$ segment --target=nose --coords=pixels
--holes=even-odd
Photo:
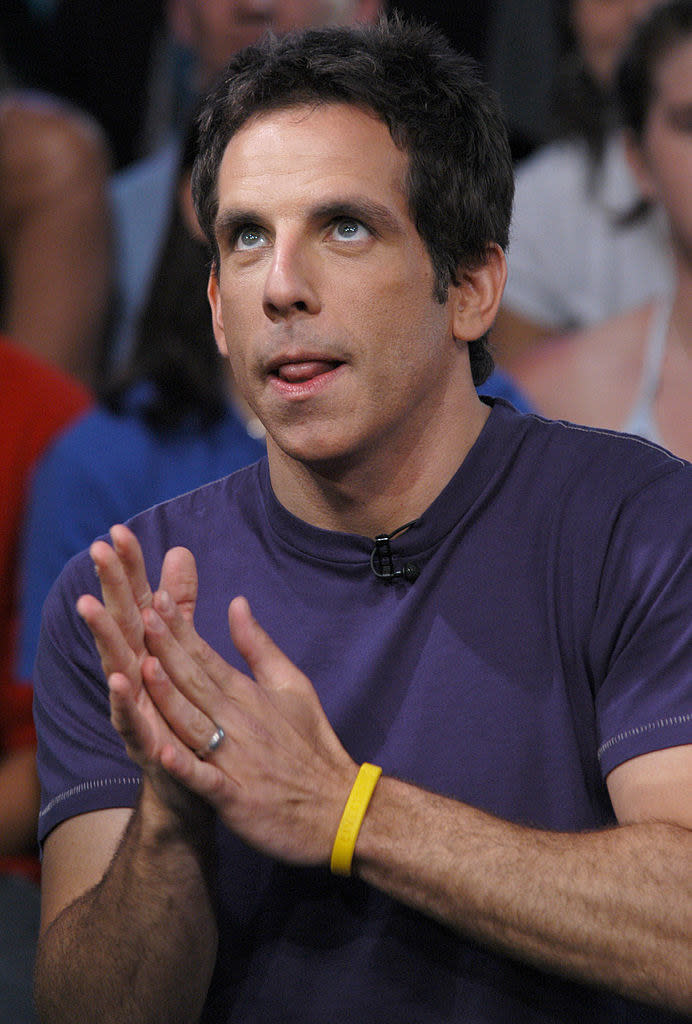
[[[316,275],[310,257],[299,249],[295,243],[279,244],[275,242],[271,263],[268,268],[264,285],[263,308],[266,315],[272,322],[304,314],[313,315],[320,311],[320,304]]]

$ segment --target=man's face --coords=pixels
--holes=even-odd
[[[218,342],[228,353],[236,382],[265,427],[280,450],[291,458],[310,464],[357,459],[389,451],[393,460],[423,450],[448,401],[459,402],[470,379],[467,354],[453,341],[453,299],[441,306],[434,298],[434,277],[430,257],[411,219],[404,184],[408,159],[394,144],[385,125],[373,116],[348,105],[333,104],[272,112],[252,118],[230,141],[221,164],[218,183],[219,209],[215,228],[220,254],[218,279],[212,274],[209,291]]]
[[[293,28],[303,28],[334,23],[348,24],[360,16],[361,0],[171,0],[170,16],[175,32],[179,39],[199,57],[203,81],[206,85],[226,64],[232,55],[242,48],[257,41],[264,32],[270,29],[281,33]]]

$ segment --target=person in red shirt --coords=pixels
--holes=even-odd
[[[38,916],[38,865],[35,836],[38,807],[38,786],[35,768],[35,737],[32,716],[32,688],[29,680],[17,680],[13,668],[14,643],[17,621],[17,558],[27,484],[34,462],[57,433],[91,404],[89,394],[82,385],[0,337],[0,421],[3,425],[3,442],[0,446],[0,567],[0,776],[0,1007],[14,1015],[4,1018],[18,1023],[32,1018],[22,1015],[24,1003],[30,1005],[31,975]]]

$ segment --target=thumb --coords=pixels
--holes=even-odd
[[[231,637],[236,648],[247,663],[257,683],[285,705],[284,710],[288,711],[295,700],[319,706],[319,701],[312,685],[307,677],[281,650],[253,616],[246,598],[240,596],[231,601],[228,614]]]
[[[302,674],[281,651],[253,616],[247,599],[241,596],[233,599],[229,606],[228,615],[231,637],[236,648],[245,660],[257,682],[268,689],[281,689],[284,678]]]
[[[305,674],[286,656],[254,618],[245,597],[237,597],[230,603],[228,615],[231,637],[236,648],[247,663],[256,681],[279,711],[303,737],[320,747],[323,755],[338,761],[343,760],[345,751],[329,723],[313,685]]]

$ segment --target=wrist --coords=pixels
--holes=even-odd
[[[361,827],[378,781],[382,773],[382,768],[366,762],[361,765],[344,807],[333,844],[330,863],[332,873],[343,876],[350,876],[355,847]]]
[[[147,773],[143,776],[138,799],[138,807],[143,840],[154,846],[178,841],[195,849],[208,851],[213,834],[215,814],[211,806],[162,771],[154,780]]]

